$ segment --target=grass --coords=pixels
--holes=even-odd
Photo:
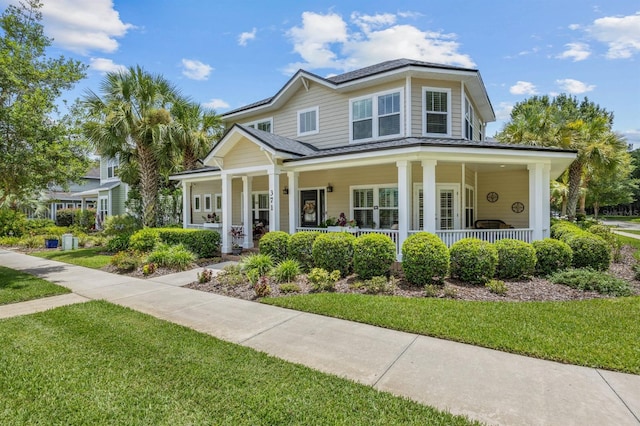
[[[70,290],[46,281],[29,274],[24,273],[8,268],[0,266],[0,305],[21,302],[40,298],[50,296],[69,293]]]
[[[626,221],[635,221],[633,220],[640,218],[637,216],[607,216],[609,215],[602,216],[602,215],[598,217],[599,220],[603,220]]]
[[[105,266],[108,265],[112,256],[110,255],[101,254],[105,249],[101,247],[93,247],[95,248],[90,248],[67,251],[54,250],[46,251],[42,251],[31,253],[31,255],[38,257],[62,262],[90,268],[95,269],[100,269]]]
[[[224,342],[189,329],[102,301],[95,301],[0,321],[0,424],[158,424],[162,425],[209,424],[231,425],[252,424],[347,424],[360,425],[381,424],[470,424],[467,419],[440,412],[426,406],[343,379],[280,360],[248,348]]]
[[[396,297],[322,293],[260,300],[264,303],[375,325],[387,328],[442,338],[534,357],[579,365],[640,374],[640,296],[616,299],[599,299],[565,302],[482,302],[427,298],[423,299]]]

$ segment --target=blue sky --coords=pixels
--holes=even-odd
[[[487,127],[488,137],[501,129],[513,105],[533,95],[570,93],[580,98],[586,96],[615,114],[614,129],[640,147],[640,3],[636,0],[623,0],[591,2],[587,0],[489,1],[377,1],[275,1],[115,0],[42,0],[46,34],[55,39],[51,54],[73,57],[90,65],[87,76],[67,98],[79,97],[87,89],[97,90],[105,72],[138,64],[150,72],[162,74],[194,100],[222,112],[274,95],[299,67],[325,77],[386,60],[401,57],[476,68],[480,70],[498,119]],[[18,0],[0,0],[2,7]]]

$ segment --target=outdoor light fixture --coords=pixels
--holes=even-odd
[[[329,193],[333,192],[333,187],[330,182],[329,184],[328,182],[327,188],[326,188]]]
[[[283,189],[283,193],[284,195],[288,195],[289,194],[289,190],[287,186],[286,185]]]

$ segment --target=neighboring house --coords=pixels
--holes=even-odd
[[[82,208],[83,199],[79,194],[85,191],[97,188],[100,184],[100,176],[98,167],[90,169],[78,182],[71,182],[66,190],[59,186],[52,186],[47,190],[42,192],[37,204],[44,205],[44,210],[30,208],[25,211],[28,217],[32,218],[39,217],[43,217],[56,221],[57,211],[65,209]],[[95,208],[95,198],[85,198],[85,208]]]
[[[224,252],[231,252],[232,242],[229,232],[232,226],[244,226],[244,247],[253,247],[252,226],[260,220],[270,230],[282,230],[292,233],[313,229],[327,232],[323,222],[342,213],[360,226],[354,233],[380,232],[389,235],[396,244],[399,253],[402,242],[411,234],[422,230],[435,233],[448,245],[464,237],[473,236],[492,241],[507,237],[530,241],[549,236],[549,180],[560,175],[576,156],[576,152],[559,149],[502,144],[485,139],[485,124],[495,120],[495,114],[478,70],[403,59],[386,62],[325,79],[301,69],[272,97],[223,114],[222,118],[228,130],[203,161],[204,168],[171,176],[183,186],[184,228],[214,226],[204,223],[214,212],[220,221]]]
[[[127,199],[128,191],[128,185],[124,183],[119,179],[117,174],[119,163],[117,159],[111,158],[101,157],[99,171],[99,186],[82,192],[76,195],[84,201],[92,199],[96,200],[96,223],[99,228],[107,216],[124,214],[126,212],[125,203]]]

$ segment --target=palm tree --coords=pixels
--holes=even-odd
[[[136,171],[129,176],[137,176],[137,182],[133,182],[134,177],[129,177],[129,183],[139,185],[142,201],[143,223],[146,228],[156,225],[156,215],[161,168],[166,166],[172,161],[169,133],[172,122],[170,108],[179,96],[178,90],[160,75],[152,75],[137,66],[122,72],[108,72],[100,86],[102,97],[89,90],[83,100],[90,116],[85,126],[85,132],[89,140],[93,143],[99,154],[113,158],[119,158],[124,166]]]
[[[222,121],[215,111],[204,109],[198,104],[185,99],[182,99],[174,104],[171,111],[175,120],[172,130],[171,135],[175,147],[179,153],[181,166],[182,170],[192,170],[196,168],[198,159],[204,158],[212,147],[214,141],[218,139],[221,133],[222,127]]]

